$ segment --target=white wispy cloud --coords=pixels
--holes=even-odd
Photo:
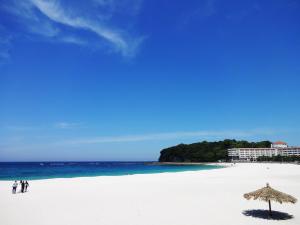
[[[50,19],[58,23],[59,23],[76,28],[88,30],[92,32],[114,44],[116,48],[122,52],[123,54],[127,54],[130,50],[130,44],[123,38],[119,32],[105,27],[98,24],[93,21],[90,21],[79,16],[74,16],[70,15],[60,6],[58,2],[51,1],[37,0],[32,0],[32,3],[44,14]]]
[[[13,132],[17,132],[21,131],[19,132],[28,131],[32,131],[40,129],[39,127],[33,126],[17,125],[7,125],[9,126],[0,127],[3,128],[6,130],[13,131]]]
[[[268,129],[257,129],[253,130],[244,131],[240,130],[216,131],[202,131],[180,132],[154,133],[150,134],[133,135],[113,136],[103,136],[88,138],[80,138],[59,142],[62,144],[69,144],[73,145],[82,144],[91,144],[108,143],[129,142],[133,142],[161,140],[167,140],[185,138],[226,138],[243,138],[264,135],[269,135],[274,134],[275,131]]]
[[[62,122],[57,122],[52,124],[36,125],[14,125],[0,126],[0,130],[2,130],[14,132],[26,132],[31,131],[31,132],[44,130],[52,130],[53,128],[60,129],[67,129],[78,128],[82,128],[84,127],[84,123],[67,122],[61,121]]]
[[[216,14],[217,13],[216,4],[216,0],[204,0],[206,1],[201,1],[197,7],[195,7],[191,10],[182,14],[179,18],[180,19],[179,23],[179,27],[182,27],[186,25],[197,18],[198,19],[202,19],[210,17]]]
[[[58,122],[54,124],[54,126],[55,128],[64,129],[78,128],[79,127],[83,124],[82,123],[78,123],[62,122]]]
[[[57,0],[25,0],[21,2],[17,1],[11,1],[13,2],[4,7],[6,10],[20,18],[19,22],[26,26],[27,30],[32,33],[43,36],[52,41],[58,41],[81,45],[85,44],[90,42],[87,36],[84,32],[88,32],[96,37],[95,40],[98,40],[99,45],[105,43],[112,48],[110,49],[123,55],[124,56],[134,56],[143,40],[143,37],[133,35],[125,29],[127,27],[114,26],[114,23],[110,20],[117,6],[121,4],[116,0],[96,0],[85,3],[90,6],[91,12],[87,12],[72,4]],[[128,9],[132,8],[136,9],[141,0],[130,0],[130,4],[126,5],[127,9],[123,7],[123,12],[130,11]],[[94,1],[94,5],[90,3]],[[98,10],[99,6],[102,10]]]
[[[10,58],[10,55],[8,50],[6,49],[2,50],[0,50],[0,62],[1,64],[2,60],[6,60]]]
[[[11,46],[12,36],[8,34],[5,28],[0,24],[0,64],[4,61],[8,60],[10,57],[10,53]]]
[[[83,45],[82,46],[89,44],[87,42],[75,36],[64,36],[60,38],[60,41],[67,43],[79,45]]]

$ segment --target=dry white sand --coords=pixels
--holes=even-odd
[[[158,174],[105,177],[62,179],[39,180],[30,182],[29,193],[11,195],[11,188],[12,182],[0,181],[0,225],[7,225],[100,225],[200,225],[212,225],[283,224],[300,224],[300,203],[294,204],[272,204],[274,210],[284,212],[294,216],[291,220],[268,220],[244,215],[242,211],[256,209],[267,209],[267,203],[259,201],[248,201],[243,198],[244,193],[260,188],[268,182],[274,188],[290,194],[300,200],[300,166],[283,164],[239,164],[228,168],[205,171],[170,173]]]

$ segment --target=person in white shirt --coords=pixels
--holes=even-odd
[[[18,184],[16,180],[13,184],[13,186],[12,193],[15,194],[16,194],[16,192]]]

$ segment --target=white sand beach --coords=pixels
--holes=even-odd
[[[12,182],[0,181],[0,225],[7,225],[106,225],[197,225],[201,224],[208,225],[223,225],[283,224],[300,225],[300,202],[293,204],[286,204],[272,203],[273,211],[282,211],[295,217],[287,220],[270,220],[244,215],[243,211],[248,210],[265,209],[269,208],[266,202],[247,200],[243,198],[243,194],[261,188],[268,182],[276,189],[292,195],[300,201],[300,166],[287,164],[252,164],[237,164],[231,167],[220,169],[203,171],[123,176],[62,179],[55,179],[31,181],[28,193],[11,195],[11,188]]]

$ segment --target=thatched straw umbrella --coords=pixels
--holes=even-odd
[[[270,187],[268,183],[267,183],[266,187],[260,189],[243,195],[248,200],[250,200],[252,197],[254,201],[255,200],[257,199],[265,201],[269,203],[269,215],[272,216],[271,205],[271,201],[279,202],[281,204],[285,202],[286,203],[293,203],[293,204],[297,202],[297,200],[296,198],[292,196],[281,192],[274,189]]]

